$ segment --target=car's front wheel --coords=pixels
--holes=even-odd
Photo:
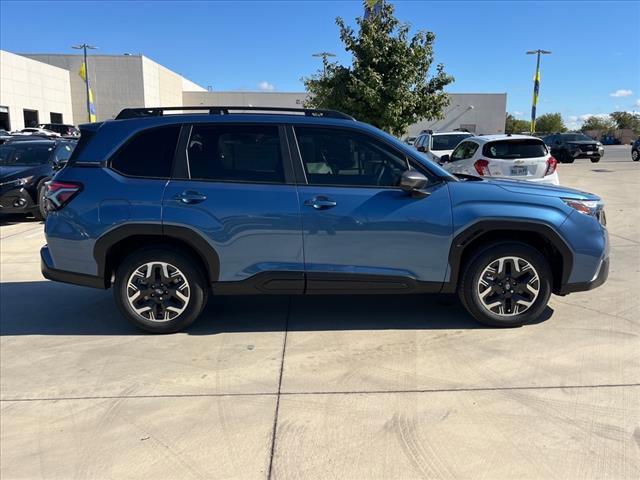
[[[637,150],[633,149],[632,152],[632,160],[635,161],[639,161],[640,159],[640,152]]]
[[[536,320],[543,312],[551,295],[552,275],[548,262],[535,248],[522,243],[511,242],[491,245],[478,251],[467,263],[462,274],[459,290],[459,296],[464,306],[475,319],[486,325],[501,327],[514,327]]]
[[[592,163],[598,163],[600,161],[600,157],[598,156],[594,157],[593,157],[590,159]]]
[[[137,251],[126,258],[118,268],[115,275],[114,294],[116,303],[123,316],[137,327],[152,333],[170,333],[179,331],[191,325],[201,313],[206,303],[208,290],[203,274],[191,258],[179,252],[169,251],[159,248],[150,248]]]

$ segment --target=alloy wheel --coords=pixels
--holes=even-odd
[[[148,262],[135,269],[127,281],[127,297],[129,304],[136,314],[148,321],[161,322],[173,320],[183,313],[189,304],[190,292],[190,287],[185,275],[175,266],[165,262]]]
[[[538,297],[540,290],[540,281],[538,273],[532,264],[522,258],[514,256],[509,256],[495,259],[485,267],[480,276],[477,285],[477,292],[482,306],[491,313],[506,317],[520,315],[529,309]]]

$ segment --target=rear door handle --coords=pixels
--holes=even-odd
[[[310,206],[318,210],[322,210],[332,208],[337,206],[337,202],[330,199],[330,198],[323,196],[317,196],[313,198],[306,200],[304,203],[305,206]]]
[[[200,193],[195,191],[185,191],[181,193],[174,196],[174,200],[176,200],[186,204],[196,204],[204,201],[207,199],[206,195]]]

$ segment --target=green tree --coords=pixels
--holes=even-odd
[[[438,64],[434,75],[428,76],[433,60],[433,47],[435,36],[432,32],[419,31],[409,39],[409,25],[400,23],[394,16],[394,7],[386,2],[376,12],[364,18],[356,18],[359,29],[357,34],[339,16],[336,20],[345,49],[352,54],[352,66],[345,66],[323,59],[323,69],[314,75],[303,79],[306,89],[311,95],[305,106],[340,110],[398,136],[402,135],[410,125],[424,119],[435,120],[443,117],[443,111],[450,101],[443,88],[453,82],[453,77],[445,73],[443,64]]]
[[[505,133],[521,133],[530,131],[530,122],[526,120],[517,119],[511,114],[507,114],[506,118],[505,127]]]
[[[567,129],[563,121],[560,113],[549,113],[542,115],[536,119],[536,131],[540,133],[544,133],[565,132]]]
[[[634,131],[634,133],[639,134],[640,132],[640,114],[638,114],[627,112],[614,112],[609,115],[614,121],[618,129],[630,129]]]
[[[581,127],[581,131],[598,130],[604,132],[610,132],[616,128],[616,124],[611,117],[589,116],[584,122]]]

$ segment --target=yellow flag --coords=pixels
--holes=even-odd
[[[87,78],[86,71],[86,66],[85,62],[82,62],[79,72],[78,72],[81,78],[82,78],[85,82]]]

